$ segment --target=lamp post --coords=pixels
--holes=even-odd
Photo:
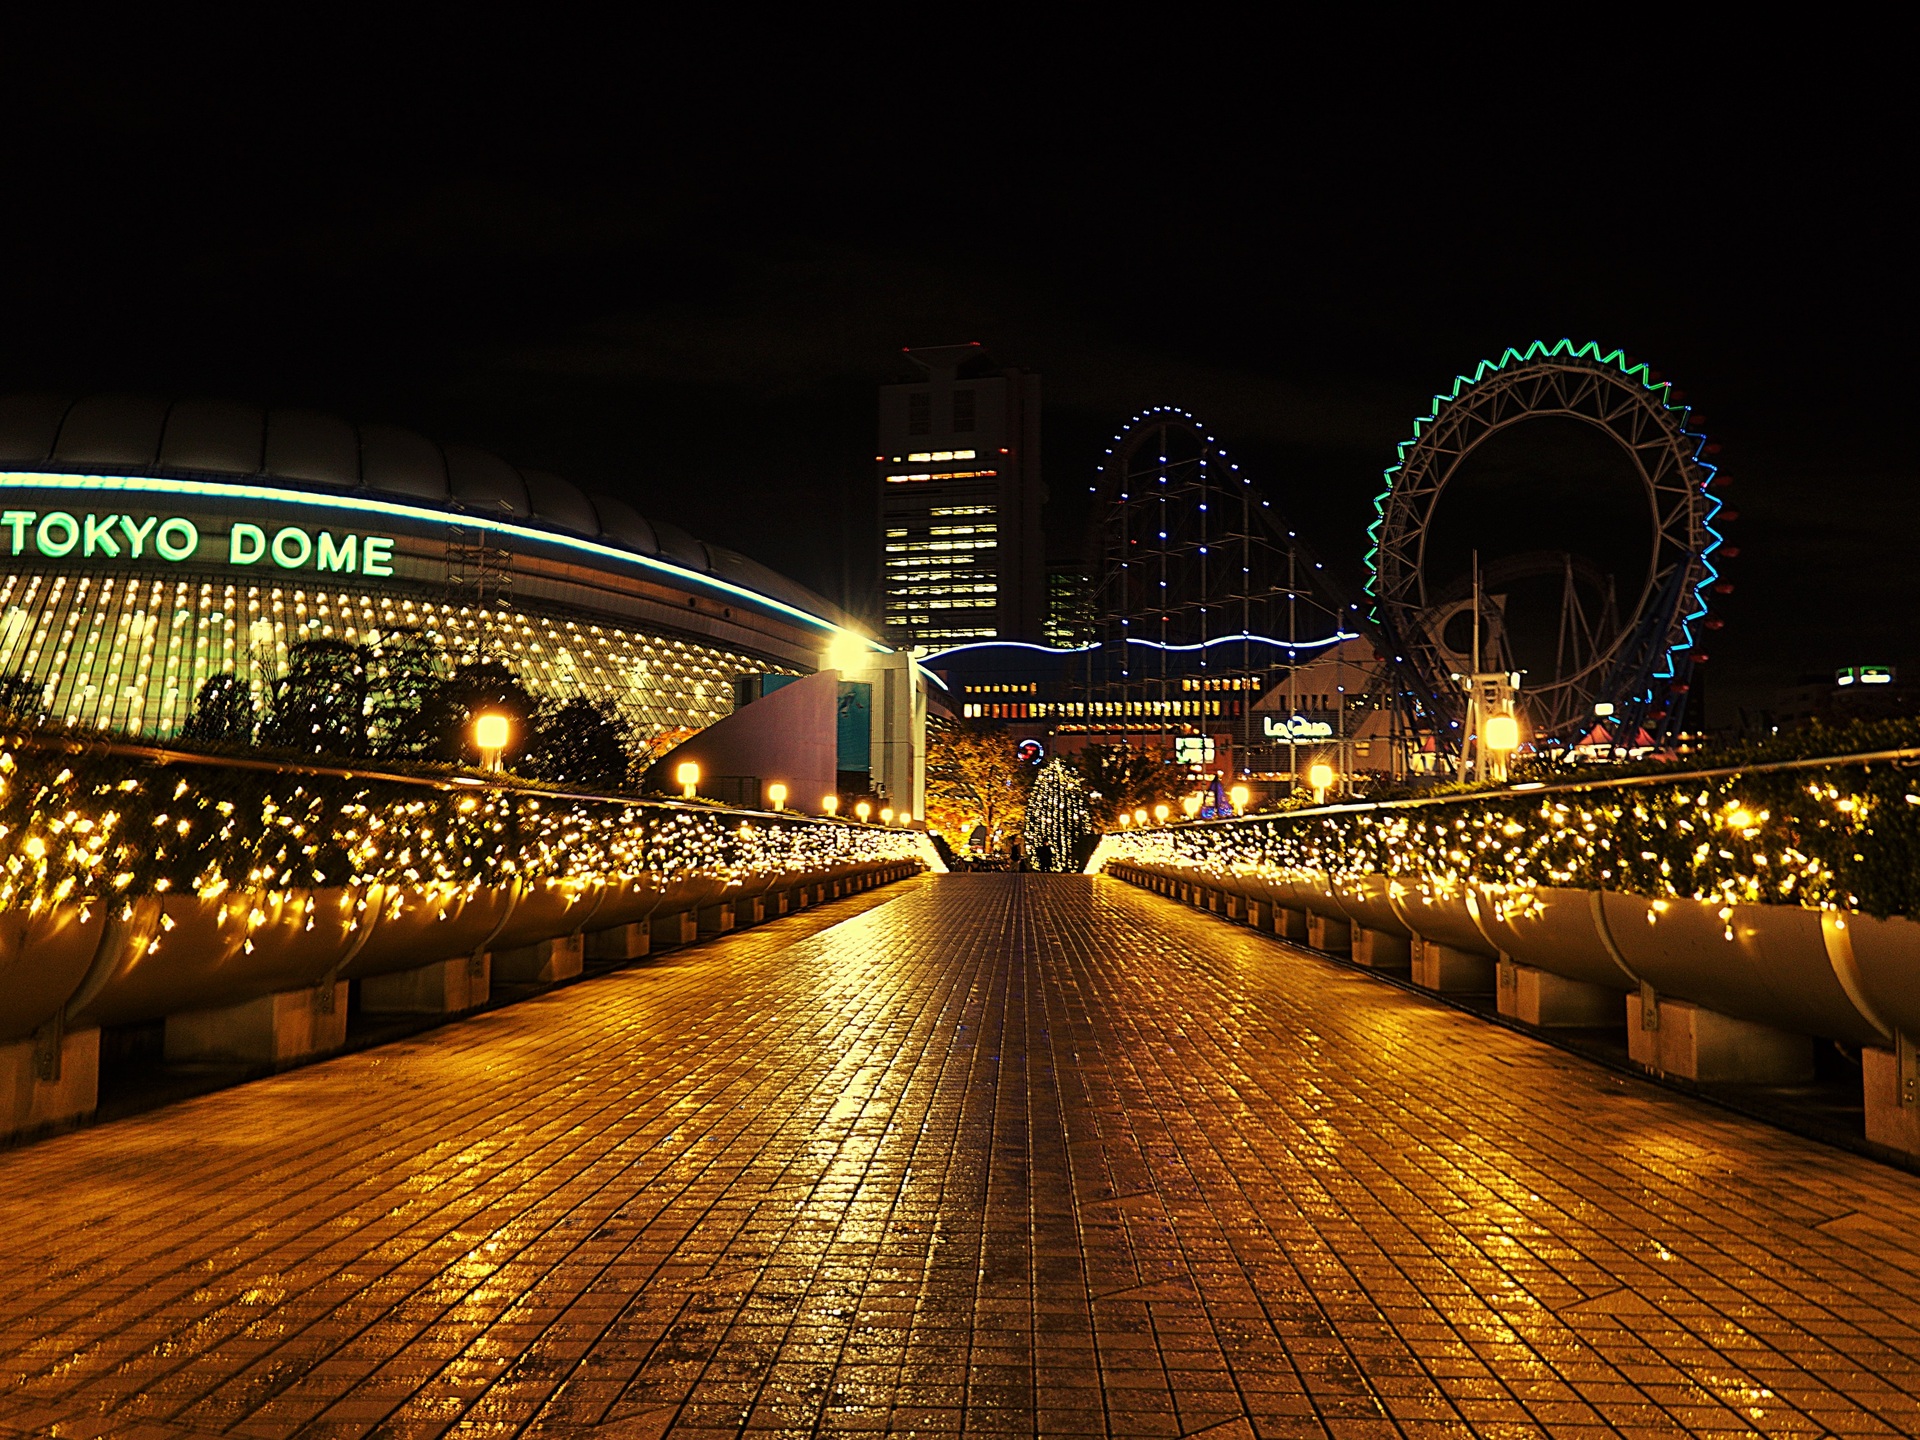
[[[1149,813],[1146,808],[1142,807],[1135,810],[1134,815],[1134,820],[1137,825],[1145,826],[1149,817]],[[1161,807],[1163,811],[1165,807]]]
[[[502,755],[511,737],[511,724],[508,716],[498,712],[482,712],[473,719],[473,739],[483,758],[483,769],[498,773],[502,768]]]
[[[1487,718],[1480,738],[1487,755],[1482,767],[1484,779],[1503,782],[1507,777],[1507,762],[1509,754],[1519,746],[1519,732],[1517,718],[1510,712],[1491,713]]]
[[[1170,815],[1170,807],[1164,803],[1154,806],[1153,815],[1156,822],[1163,824],[1167,821]]]
[[[839,805],[839,796],[835,794],[830,794],[822,798],[821,802],[824,813],[829,817],[836,816]]]
[[[1236,814],[1244,814],[1247,809],[1251,796],[1250,787],[1243,785],[1234,785],[1229,792],[1229,797]]]
[[[883,825],[892,825],[895,813],[891,807],[883,807],[880,812],[880,820]]]
[[[855,810],[856,817],[863,823],[868,821],[872,813],[872,808],[869,802],[862,800],[856,803]]]
[[[1310,786],[1314,791],[1317,804],[1324,804],[1327,792],[1334,784],[1337,777],[1332,766],[1324,762],[1317,762],[1309,767],[1308,777]]]
[[[1182,808],[1188,820],[1196,818],[1203,804],[1203,797],[1197,794],[1191,794],[1182,799]]]
[[[682,798],[690,800],[697,797],[697,788],[700,776],[700,766],[694,762],[681,762],[676,769],[676,781],[682,786]]]
[[[767,795],[773,809],[777,811],[784,810],[788,796],[788,787],[784,784],[776,782],[768,786]]]

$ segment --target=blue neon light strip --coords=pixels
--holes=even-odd
[[[1008,640],[984,640],[953,647],[921,657],[920,663],[925,664],[968,651],[987,648],[1014,648],[1030,650],[1050,655],[1064,655],[1085,653],[1100,647],[1098,642],[1084,646],[1058,649],[1033,643]]]
[[[457,514],[354,495],[326,496],[262,485],[181,480],[162,477],[91,476],[29,472],[0,472],[0,488],[160,494],[203,498],[252,500],[439,523],[482,530],[516,539],[563,547],[603,559],[638,565],[755,603],[829,632],[858,639],[877,653],[892,653],[891,648],[795,606],[726,581],[661,560],[594,541],[465,513]]]
[[[1175,645],[1127,636],[1127,643],[1169,651],[1195,651],[1221,644],[1245,642],[1261,643],[1291,651],[1320,648],[1358,637],[1356,633],[1340,632],[1320,639],[1308,641],[1289,641],[1244,632],[1239,634],[1227,635],[1189,645]]]
[[[1264,644],[1291,651],[1317,649],[1359,637],[1355,633],[1340,631],[1330,636],[1307,641],[1290,641],[1247,633],[1226,635],[1188,645],[1170,644],[1126,636],[1126,643],[1174,652],[1191,652],[1222,644],[1247,642]],[[992,648],[1009,648],[1029,650],[1056,656],[1083,654],[1102,648],[1103,641],[1077,647],[1054,648],[1029,642],[1006,640],[986,640],[966,644],[923,656],[918,663],[925,665],[968,651]]]

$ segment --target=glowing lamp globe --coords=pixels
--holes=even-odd
[[[473,737],[476,747],[481,751],[487,770],[501,769],[501,755],[510,740],[511,726],[508,716],[495,712],[483,712],[475,717],[473,723]]]
[[[837,794],[831,794],[824,797],[821,802],[823,811],[829,817],[836,815],[839,805],[839,798]]]
[[[1332,766],[1321,761],[1310,766],[1308,773],[1309,786],[1322,794],[1334,784],[1336,775]]]
[[[867,821],[872,813],[872,808],[869,802],[863,800],[856,803],[855,812],[858,819],[863,822]]]
[[[824,656],[825,664],[822,668],[844,672],[865,669],[871,647],[862,637],[848,631],[840,631],[831,639]]]
[[[1147,823],[1149,816],[1148,810],[1143,807],[1135,810],[1134,815],[1135,823],[1143,826]]]
[[[767,793],[769,801],[775,810],[784,809],[788,796],[788,786],[776,782],[768,786]]]
[[[880,812],[880,820],[883,825],[889,825],[893,823],[895,813],[891,807],[883,807]]]
[[[1236,785],[1229,790],[1229,798],[1236,812],[1244,812],[1248,806],[1251,796],[1250,788],[1244,785]]]
[[[676,781],[681,785],[683,798],[695,798],[700,777],[700,766],[694,762],[683,762],[676,767]]]
[[[1123,811],[1119,815],[1120,824],[1126,828],[1131,828],[1133,821],[1132,813]]]
[[[1157,822],[1165,823],[1171,813],[1168,805],[1163,803],[1155,806],[1153,810],[1153,816]]]
[[[1495,714],[1488,717],[1484,729],[1484,742],[1490,751],[1503,754],[1510,752],[1517,748],[1519,741],[1519,729],[1516,717],[1511,714]]]
[[[1203,804],[1203,797],[1197,794],[1191,794],[1182,799],[1182,808],[1187,818],[1191,820],[1197,816]]]

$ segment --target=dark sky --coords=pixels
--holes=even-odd
[[[690,30],[562,37],[308,34],[243,53],[161,32],[98,44],[49,35],[7,46],[0,387],[200,393],[319,407],[486,445],[522,464],[553,469],[756,556],[834,596],[867,584],[869,491],[875,383],[893,376],[900,345],[974,339],[1044,377],[1051,533],[1063,551],[1077,543],[1086,484],[1108,434],[1136,406],[1174,402],[1200,413],[1352,585],[1380,472],[1436,388],[1506,345],[1567,335],[1626,347],[1684,387],[1722,446],[1736,558],[1708,673],[1717,719],[1799,673],[1867,659],[1917,665],[1915,526],[1913,132],[1898,77],[1870,63],[1896,37],[1780,35],[1736,54],[1713,28],[1593,39],[1543,33],[1492,49],[1462,35],[1151,33],[996,54],[989,45],[935,72],[897,55],[829,60],[832,45],[766,42],[750,58]],[[950,12],[973,44],[988,12]]]

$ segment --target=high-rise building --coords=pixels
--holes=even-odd
[[[1049,566],[1047,573],[1047,613],[1045,635],[1048,644],[1057,648],[1070,648],[1085,645],[1096,638],[1092,583],[1084,564]]]
[[[940,649],[984,638],[1042,640],[1046,609],[1046,577],[1040,519],[1045,493],[1040,477],[1040,377],[993,365],[981,344],[910,348],[904,354],[924,371],[924,379],[880,388],[877,466],[882,542],[881,566],[885,637],[891,645]]]

